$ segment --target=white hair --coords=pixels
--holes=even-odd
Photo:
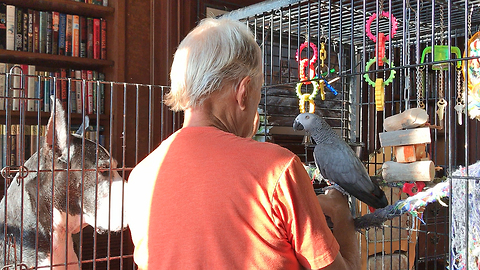
[[[213,92],[231,85],[236,85],[245,77],[249,76],[253,78],[261,75],[261,51],[255,40],[254,36],[247,26],[241,22],[228,19],[215,19],[209,18],[201,21],[199,25],[190,32],[180,44],[175,54],[170,74],[171,82],[171,90],[166,96],[165,103],[175,111],[180,111],[200,105]]]

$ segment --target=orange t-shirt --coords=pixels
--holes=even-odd
[[[262,143],[236,136],[213,127],[187,127],[177,131],[134,168],[129,178],[127,200],[127,215],[135,248],[134,259],[140,269],[281,269],[322,268],[332,263],[339,251],[339,246],[328,227],[306,171],[298,157],[286,149],[272,143]]]

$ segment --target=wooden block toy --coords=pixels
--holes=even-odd
[[[379,135],[380,143],[382,147],[391,146],[397,146],[417,144],[431,143],[430,130],[428,127],[421,127],[423,128],[418,128],[406,130],[400,130],[380,133]]]
[[[387,132],[390,131],[394,131],[403,129],[407,129],[416,128],[424,125],[428,120],[428,116],[427,112],[423,109],[419,108],[413,108],[405,111],[399,114],[394,115],[389,117],[384,120],[384,128]]]
[[[426,145],[424,144],[413,144],[415,145],[395,146],[394,149],[396,161],[396,162],[405,163],[419,161],[426,158]]]
[[[410,163],[401,163],[390,161],[385,162],[382,167],[382,175],[383,179],[387,182],[395,182],[418,181],[432,181],[435,175],[435,168],[434,163],[430,160],[426,160],[424,161],[418,161]]]

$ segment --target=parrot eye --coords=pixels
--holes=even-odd
[[[305,119],[309,119],[310,118],[307,114],[305,117]]]

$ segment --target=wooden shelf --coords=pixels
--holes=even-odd
[[[39,115],[42,124],[47,124],[49,118],[51,113],[49,112],[37,112],[29,111],[25,113],[25,120],[27,125],[37,124]],[[81,123],[83,118],[81,113],[70,113],[70,119],[75,123]],[[18,124],[20,115],[19,111],[13,111],[9,114],[11,115],[12,124]],[[0,114],[0,122],[5,124],[6,111],[1,109]],[[94,124],[96,122],[97,116],[96,114],[87,114],[90,119],[90,123]],[[102,121],[110,121],[109,116],[105,114],[100,114],[98,118]]]
[[[64,13],[86,16],[91,17],[105,17],[111,15],[116,12],[113,7],[108,7],[97,5],[78,2],[71,0],[24,0],[20,1],[16,0],[3,0],[4,3],[22,7],[27,8],[38,10],[52,10]]]
[[[87,58],[58,55],[40,53],[36,53],[20,51],[16,51],[0,49],[0,62],[5,62],[19,64],[31,64],[39,66],[48,67],[54,67],[67,66],[72,68],[81,69],[92,69],[100,67],[110,67],[114,65],[114,62],[110,60],[104,60]]]

